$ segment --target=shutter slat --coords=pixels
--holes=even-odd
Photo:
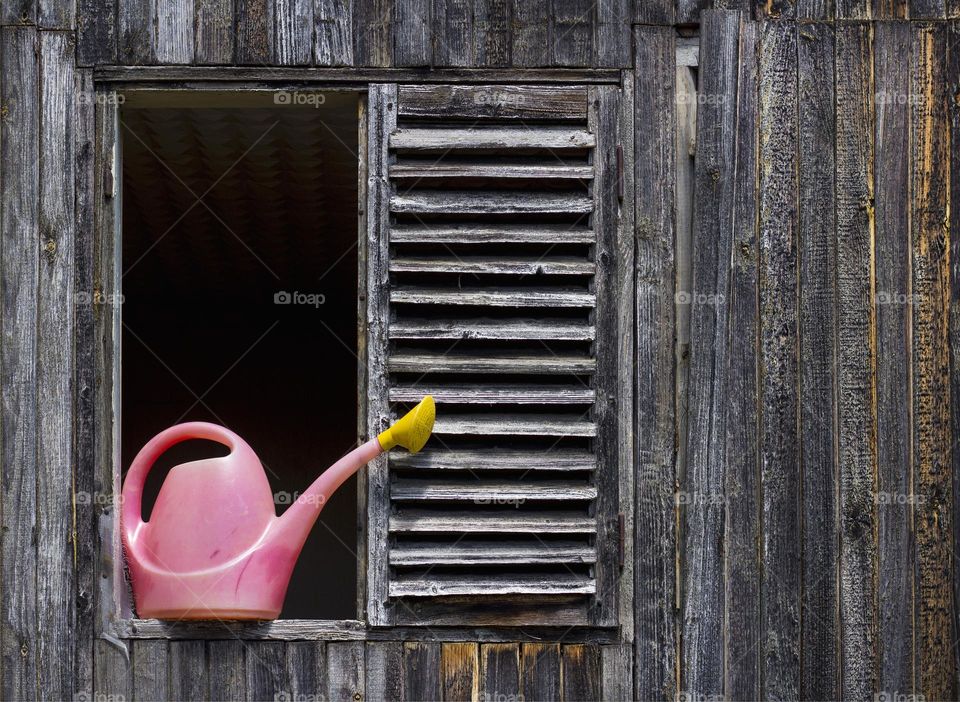
[[[597,494],[596,487],[580,483],[563,481],[509,482],[447,481],[441,483],[433,483],[421,480],[403,479],[394,482],[391,487],[391,498],[400,501],[473,501],[479,504],[499,504],[566,500],[573,501],[593,500]]]
[[[507,577],[495,577],[444,575],[432,573],[427,577],[407,576],[398,576],[390,581],[390,595],[396,597],[461,596],[472,595],[548,595],[593,594],[596,590],[595,582],[591,577],[568,574],[528,575],[514,575]]]
[[[390,135],[390,148],[398,150],[414,151],[423,150],[431,151],[442,150],[493,150],[548,149],[554,150],[575,149],[580,150],[595,147],[596,137],[585,129],[557,127],[491,127],[461,128],[406,127],[399,128]]]
[[[398,225],[391,228],[390,239],[392,243],[418,243],[493,244],[497,243],[520,244],[589,244],[595,243],[596,235],[592,230],[581,225],[564,226],[524,225],[509,224],[497,225],[490,224],[462,225]]]
[[[467,565],[522,564],[590,564],[596,561],[596,550],[588,545],[572,541],[556,542],[545,542],[541,540],[533,543],[507,544],[495,541],[444,543],[433,542],[397,543],[391,550],[389,562],[396,566]]]
[[[470,257],[399,257],[391,259],[390,268],[391,272],[414,273],[454,273],[536,275],[592,275],[596,270],[593,262],[581,258],[539,257],[516,258],[504,257]]]
[[[496,288],[484,289],[414,286],[397,286],[390,291],[390,302],[401,304],[421,304],[505,307],[522,308],[526,307],[589,308],[595,304],[595,295],[590,292],[568,289]]]
[[[595,327],[586,321],[527,319],[495,320],[428,320],[405,319],[391,322],[388,335],[393,339],[466,339],[489,340],[555,340],[588,341],[595,337]]]
[[[593,198],[576,194],[536,192],[466,191],[420,190],[411,193],[393,195],[390,200],[390,211],[396,213],[419,214],[468,214],[473,215],[496,214],[586,214],[593,210]]]
[[[460,436],[508,436],[593,437],[597,433],[594,422],[583,420],[576,416],[567,417],[557,416],[507,416],[499,414],[494,416],[484,415],[449,415],[438,417],[434,426],[434,434]]]
[[[588,404],[594,401],[595,393],[592,388],[581,385],[506,385],[477,384],[473,385],[435,385],[392,386],[389,392],[391,402],[416,403],[429,393],[437,403],[476,404],[480,405],[505,403],[516,404]]]
[[[391,355],[388,361],[388,367],[391,372],[426,373],[472,373],[553,374],[591,374],[595,369],[595,359],[585,355],[528,354],[524,355],[503,354],[495,355],[461,355],[427,352],[399,352]]]
[[[596,465],[595,455],[588,451],[569,449],[538,450],[534,451],[492,449],[479,451],[435,449],[428,448],[416,454],[402,453],[390,457],[391,465],[398,468],[458,471],[462,470],[473,471],[495,470],[500,471],[592,471]]]
[[[542,512],[522,513],[515,510],[505,511],[479,512],[475,510],[434,512],[419,510],[407,510],[390,516],[390,532],[479,533],[567,533],[596,534],[597,527],[595,518],[575,513]]]
[[[390,178],[399,179],[476,178],[568,180],[590,180],[595,175],[592,166],[573,164],[538,164],[516,163],[512,164],[457,162],[406,162],[390,166]]]
[[[539,120],[548,119],[552,121],[573,120],[584,122],[587,117],[587,102],[586,89],[582,86],[535,86],[501,85],[478,86],[470,85],[405,85],[398,88],[398,113],[400,117],[456,119]]]

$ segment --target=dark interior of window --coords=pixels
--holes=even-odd
[[[276,101],[275,94],[263,94],[261,102],[237,107],[124,107],[121,112],[122,174],[122,236],[121,459],[124,472],[140,448],[159,431],[184,421],[208,421],[231,428],[251,445],[266,469],[278,512],[357,441],[358,115],[356,94],[325,94],[322,99]],[[357,484],[355,476],[326,504],[295,568],[281,618],[352,619],[357,617]],[[144,505],[145,520],[170,466],[227,452],[223,446],[192,440],[171,449],[154,468],[147,483]]]

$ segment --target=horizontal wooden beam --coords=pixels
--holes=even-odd
[[[123,83],[227,83],[242,81],[271,85],[304,83],[430,83],[513,83],[536,84],[561,83],[620,83],[620,71],[616,69],[430,69],[336,68],[287,67],[283,68],[216,66],[102,66],[94,70],[94,80],[100,82]]]

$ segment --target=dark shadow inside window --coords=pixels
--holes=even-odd
[[[265,107],[221,108],[124,108],[121,113],[123,197],[122,242],[122,467],[125,472],[139,449],[155,434],[176,423],[199,420],[225,425],[249,442],[265,466],[279,513],[329,465],[357,444],[357,152],[358,146],[357,95],[329,95],[319,104],[276,106],[268,94]],[[304,548],[293,574],[281,618],[351,619],[357,618],[357,485],[355,476],[327,503]],[[143,511],[148,515],[167,470],[173,465],[218,454],[218,449],[204,442],[187,442],[170,450],[151,471]]]

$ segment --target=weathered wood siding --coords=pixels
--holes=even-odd
[[[959,152],[951,143],[951,116],[956,124],[957,63],[948,23],[754,23],[737,12],[713,11],[702,16],[690,330],[689,427],[686,471],[681,481],[680,591],[683,597],[678,689],[693,699],[716,694],[731,698],[867,699],[877,695],[956,699],[958,667],[950,651],[956,639],[954,516],[956,441],[955,363],[957,303],[956,262],[951,260],[949,199],[959,186],[950,176]]]

